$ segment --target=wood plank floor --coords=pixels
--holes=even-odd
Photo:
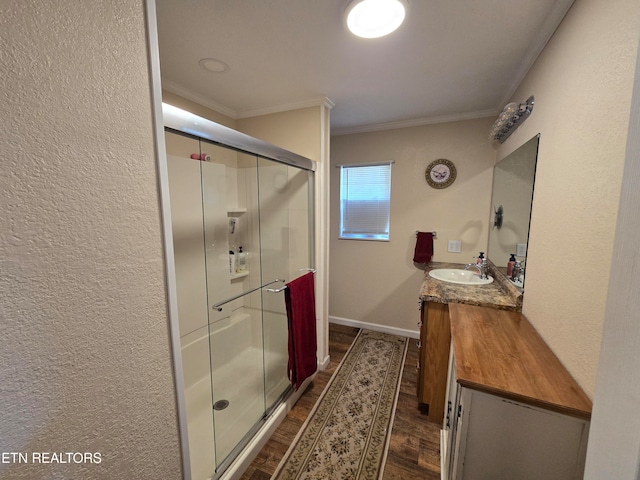
[[[440,427],[432,422],[420,412],[416,394],[417,378],[416,366],[418,357],[418,351],[415,340],[410,340],[402,380],[389,449],[384,472],[383,480],[440,480],[440,474]],[[327,369],[318,373],[313,381],[280,425],[244,474],[241,480],[269,480],[295,436],[303,424],[358,332],[358,328],[329,324],[329,343],[330,363]]]

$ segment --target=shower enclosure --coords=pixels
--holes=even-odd
[[[313,267],[313,162],[167,105],[163,105],[167,153],[181,345],[192,479],[219,478],[260,428],[270,414],[290,392],[287,370],[287,320],[283,293],[269,292]]]

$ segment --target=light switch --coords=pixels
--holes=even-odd
[[[449,240],[448,243],[448,252],[456,253],[460,253],[461,251],[461,241],[459,240]]]
[[[516,256],[521,257],[526,257],[527,253],[527,244],[517,244],[516,251]]]

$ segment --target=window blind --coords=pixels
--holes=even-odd
[[[341,166],[340,183],[340,238],[379,240],[389,240],[390,207],[391,163],[386,164],[364,165],[351,166],[347,165]]]

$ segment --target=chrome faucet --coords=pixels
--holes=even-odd
[[[487,260],[486,258],[483,258],[481,262],[482,263],[470,263],[466,265],[464,269],[467,270],[471,268],[476,268],[478,271],[481,279],[484,280],[488,279],[488,273],[489,269],[488,265]]]

